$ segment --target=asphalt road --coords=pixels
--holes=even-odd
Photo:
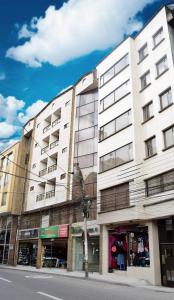
[[[18,271],[0,268],[0,300],[47,300],[51,299],[58,300],[133,300],[137,299],[144,300],[174,300],[174,293],[166,293],[158,291],[149,290],[144,288],[139,288],[124,286],[116,285],[108,283],[103,283],[90,280],[78,279],[58,276],[32,273],[33,272]]]

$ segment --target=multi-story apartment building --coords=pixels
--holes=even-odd
[[[20,221],[17,240],[18,248],[18,264],[36,265],[38,268],[49,265],[66,267],[70,270],[83,269],[83,241],[82,237],[83,227],[83,217],[81,203],[81,193],[82,187],[81,182],[82,178],[86,192],[93,200],[89,218],[89,230],[92,236],[89,241],[89,258],[91,269],[99,269],[99,231],[96,222],[96,185],[97,171],[96,162],[97,142],[96,138],[97,132],[97,82],[95,73],[91,72],[79,80],[76,85],[63,92],[52,100],[32,119],[24,126],[23,139],[28,139],[28,144],[30,144],[30,154],[28,166],[28,174],[26,182],[26,193],[24,211]],[[93,226],[96,230],[92,230]]]
[[[146,279],[153,284],[174,285],[174,199],[174,108],[173,104],[174,92],[174,13],[171,6],[162,8],[144,28],[139,32],[135,38],[129,37],[117,46],[97,67],[99,86],[99,117],[98,121],[100,134],[98,147],[99,167],[97,190],[98,198],[98,222],[101,226],[101,265],[102,273],[113,272],[124,274],[131,277]]]
[[[26,165],[26,155],[25,153],[26,149],[26,145],[22,142],[18,142],[13,145],[7,149],[0,153],[0,263],[7,264],[5,263],[13,264],[15,252],[16,236],[17,229],[18,223],[18,219],[21,213],[23,203],[24,199],[24,186],[25,182],[24,178],[26,171],[25,169]]]

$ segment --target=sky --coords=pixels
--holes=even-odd
[[[20,139],[22,126],[41,109],[54,97],[64,89],[75,83],[82,75],[91,70],[121,41],[127,36],[136,34],[143,26],[155,13],[162,5],[173,3],[174,1],[160,0],[57,0],[0,0],[0,151],[11,144],[16,140]]]

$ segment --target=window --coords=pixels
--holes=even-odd
[[[5,206],[7,202],[7,192],[3,193],[2,192],[2,197],[1,206]]]
[[[1,161],[0,169],[3,170],[5,165],[5,158],[2,158]]]
[[[173,146],[174,146],[174,125],[171,126],[171,127],[163,131],[164,137],[164,142],[165,148],[167,148]]]
[[[82,156],[77,158],[77,163],[78,161],[79,166],[81,169],[86,168],[93,167],[94,165],[94,154],[90,154],[88,155]]]
[[[125,183],[120,185],[119,185],[103,190],[101,190],[101,199],[100,208],[101,212],[105,212],[115,210],[124,208],[128,206],[129,204],[129,183]]]
[[[95,110],[94,102],[87,104],[82,106],[78,108],[77,109],[77,116],[81,116],[89,114],[94,112]]]
[[[154,47],[155,47],[159,44],[160,44],[163,39],[164,39],[163,28],[162,27],[154,34],[153,39]]]
[[[66,173],[64,173],[60,175],[60,178],[61,180],[66,178]]]
[[[82,117],[79,118],[79,130],[85,129],[86,128],[91,127],[95,125],[95,121],[94,114],[93,112],[92,114],[86,115]]]
[[[11,163],[13,158],[13,153],[9,153],[11,154],[8,154],[7,161],[7,165],[8,167]]]
[[[68,128],[68,124],[69,125],[67,122],[65,125],[64,123],[64,129]]]
[[[7,186],[9,182],[9,174],[5,174],[4,182],[4,186]]]
[[[34,190],[34,186],[31,186],[30,189],[30,191],[33,191]]]
[[[161,60],[157,62],[156,65],[157,77],[164,73],[168,68],[167,61],[167,56],[165,56],[161,59],[159,59]]]
[[[100,158],[100,172],[103,172],[113,168],[119,166],[132,160],[133,158],[132,147],[132,143],[129,144],[124,146],[103,156],[101,157]]]
[[[153,156],[155,153],[156,155],[156,140],[155,136],[153,137],[152,137],[145,141],[146,154],[146,158]]]
[[[166,91],[159,95],[160,101],[160,106],[161,110],[162,110],[168,107],[172,102],[172,95],[171,88],[167,89]]]
[[[139,52],[139,62],[140,62],[145,59],[148,55],[148,52],[147,43],[143,46],[142,46],[138,52]]]
[[[35,163],[32,165],[32,169],[36,168],[36,163]]]
[[[66,147],[62,149],[62,153],[68,152],[67,151],[67,147]]]
[[[174,170],[171,170],[171,171],[158,175],[150,179],[146,180],[146,192],[147,196],[149,196],[157,194],[162,192],[169,191],[174,189]]]
[[[100,86],[104,85],[106,83],[115,76],[127,66],[128,66],[129,63],[128,58],[128,54],[125,55],[125,56],[120,59],[117,63],[104,73],[100,78]]]
[[[85,129],[75,132],[75,136],[76,142],[85,140],[90,139],[95,137],[95,132],[94,127],[90,127],[90,128]]]
[[[145,74],[140,77],[141,83],[141,90],[145,89],[150,83],[150,71],[147,71]]]
[[[124,97],[129,93],[130,93],[130,80],[128,80],[125,82],[115,90],[111,93],[101,100],[100,101],[100,112],[104,111],[106,109]]]
[[[78,156],[82,156],[88,154],[96,152],[97,149],[95,149],[96,145],[95,140],[93,139],[88,139],[90,140],[86,140],[78,143]]]
[[[107,124],[100,128],[100,141],[101,141],[112,135],[116,133],[122,129],[126,128],[130,123],[131,125],[131,110],[130,110],[125,113],[121,115]]]
[[[153,117],[153,106],[152,101],[150,102],[143,107],[143,122],[146,122],[147,121]]]

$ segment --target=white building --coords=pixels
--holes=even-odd
[[[102,273],[114,272],[148,280],[153,284],[160,284],[174,286],[174,222],[173,218],[174,214],[174,110],[173,102],[174,92],[174,12],[171,5],[170,8],[163,7],[139,33],[135,38],[129,37],[116,47],[97,67],[97,71],[99,83],[99,120],[100,140],[98,146],[99,168],[97,191],[98,191],[98,222],[101,226],[101,264]]]

